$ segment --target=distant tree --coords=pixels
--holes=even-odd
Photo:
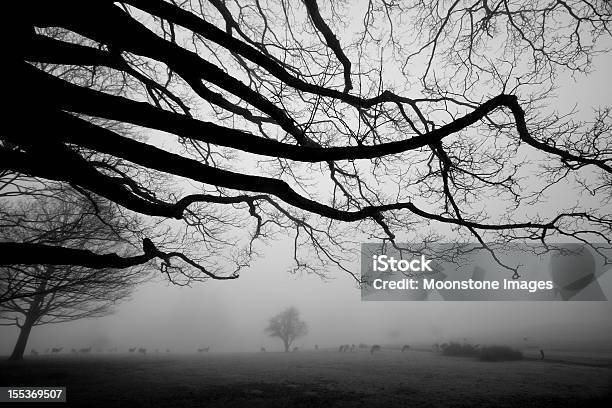
[[[290,307],[270,319],[268,326],[265,330],[269,335],[271,337],[279,337],[283,342],[285,352],[289,351],[292,344],[297,338],[305,336],[308,331],[306,323],[300,319],[300,314],[296,307]]]
[[[0,325],[19,327],[19,336],[9,359],[21,361],[33,326],[71,321],[83,318],[99,317],[111,313],[113,305],[129,296],[134,285],[146,277],[145,269],[141,266],[117,270],[109,268],[85,268],[73,265],[13,265],[0,268]],[[0,241],[18,241],[84,250],[103,249],[129,254],[138,248],[129,248],[125,236],[129,230],[132,219],[111,213],[115,207],[102,202],[91,201],[66,190],[53,197],[43,197],[31,200],[23,200],[10,207],[0,207],[1,213],[11,217],[0,217],[4,220],[0,235]]]

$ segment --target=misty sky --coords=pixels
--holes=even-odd
[[[28,348],[44,349],[52,346],[83,347],[92,344],[104,347],[117,346],[124,349],[135,345],[162,350],[169,348],[177,352],[194,352],[197,347],[209,346],[216,351],[258,351],[262,345],[271,350],[281,350],[281,341],[267,338],[263,331],[267,318],[289,305],[297,306],[310,327],[309,335],[295,343],[299,346],[311,348],[317,343],[322,347],[335,347],[341,343],[415,343],[467,338],[477,343],[495,342],[520,343],[525,336],[536,345],[546,347],[579,341],[602,344],[612,339],[611,302],[361,302],[359,291],[347,275],[337,274],[336,279],[325,282],[314,276],[294,276],[286,272],[291,261],[289,247],[279,244],[270,247],[269,256],[257,262],[236,281],[212,281],[189,288],[170,286],[162,279],[140,287],[131,300],[117,307],[117,314],[108,317],[34,328]],[[2,353],[8,352],[16,336],[16,329],[2,328]]]
[[[281,342],[267,337],[263,332],[267,319],[287,306],[293,305],[299,308],[310,329],[308,336],[295,343],[310,349],[316,343],[323,347],[336,347],[341,343],[396,343],[427,342],[467,338],[477,343],[490,342],[518,343],[526,335],[540,346],[567,341],[593,341],[612,344],[612,306],[611,302],[482,302],[361,302],[359,290],[350,276],[338,271],[331,271],[329,282],[315,276],[291,275],[287,271],[291,265],[291,239],[271,243],[262,257],[234,281],[211,281],[184,288],[171,286],[160,277],[156,281],[139,287],[131,299],[118,306],[114,315],[103,318],[34,328],[27,348],[43,349],[54,346],[83,347],[93,344],[105,347],[120,347],[139,346],[154,349],[192,352],[198,347],[211,346],[212,351],[258,351],[263,345],[270,350],[281,350]],[[598,56],[594,66],[598,69],[587,78],[578,78],[576,82],[560,80],[564,84],[558,91],[561,110],[569,109],[575,104],[588,114],[589,108],[610,103],[612,54]],[[0,331],[0,353],[7,354],[13,346],[18,329],[2,327]]]

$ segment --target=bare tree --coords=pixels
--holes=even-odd
[[[79,319],[104,316],[112,312],[113,306],[130,295],[134,285],[146,278],[147,273],[143,266],[122,269],[98,268],[93,269],[70,265],[15,265],[0,267],[0,324],[16,326],[20,331],[10,359],[22,360],[32,328],[40,325],[66,322]],[[54,198],[44,197],[15,204],[10,209],[4,208],[4,212],[11,215],[12,224],[6,224],[0,232],[1,240],[18,240],[35,244],[58,245],[84,250],[93,248],[130,254],[130,249],[124,236],[129,228],[124,219],[109,213],[113,207],[101,202],[93,202],[65,191]]]
[[[60,264],[68,258],[73,265],[121,268],[157,259],[165,272],[180,264],[207,278],[232,280],[257,252],[256,241],[293,234],[295,269],[322,273],[332,267],[352,273],[346,263],[353,258],[355,243],[365,238],[382,239],[395,245],[402,240],[475,240],[488,250],[488,242],[530,241],[545,244],[559,238],[610,243],[612,166],[610,106],[598,106],[590,119],[575,111],[555,112],[555,80],[563,75],[587,75],[609,38],[612,9],[609,1],[453,0],[402,2],[379,0],[358,3],[272,0],[198,1],[168,2],[161,0],[90,1],[85,8],[77,1],[27,3],[14,13],[24,45],[13,64],[21,79],[11,103],[15,112],[6,112],[9,123],[26,107],[35,120],[15,123],[20,131],[1,134],[0,171],[74,186],[84,193],[101,196],[124,208],[154,220],[159,232],[182,221],[182,242],[198,239],[200,250],[186,254],[151,236],[142,241],[142,254],[132,257],[23,242],[0,244],[2,264]],[[137,128],[153,137],[146,142],[99,124],[100,119]],[[574,192],[575,202],[549,200],[548,193],[562,183]],[[69,77],[40,69],[42,63],[61,67],[80,74]],[[49,29],[61,30],[63,38],[46,34]],[[86,84],[89,77],[107,78]]]
[[[271,318],[267,327],[265,330],[270,337],[279,337],[283,342],[285,352],[289,351],[294,341],[298,338],[305,336],[308,331],[306,323],[300,319],[299,311],[294,307],[290,307],[277,315]],[[297,352],[297,347],[293,349]]]

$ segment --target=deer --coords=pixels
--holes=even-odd
[[[35,350],[36,349],[31,349],[31,355],[36,356],[40,355],[38,354],[40,353]]]
[[[401,350],[402,353],[409,350],[410,346],[408,345],[404,345]]]
[[[139,348],[138,351],[140,354],[146,355],[147,351],[147,349],[145,348]]]
[[[84,354],[92,352],[91,351],[92,347],[90,346],[87,348],[82,348],[78,351],[81,353],[85,353]]]
[[[373,345],[370,350],[371,355],[372,355],[377,351],[381,351],[381,349],[380,345]]]
[[[300,349],[298,347],[294,347],[292,351],[295,352],[296,352]]]
[[[261,347],[260,352],[266,352],[266,348],[265,347]]]
[[[128,349],[129,351],[129,353],[133,353],[135,352],[137,347],[132,347]]]
[[[315,344],[314,346],[315,350],[319,350],[319,348],[318,344]]]
[[[352,344],[350,348],[350,352],[356,352],[357,349],[355,344]]]
[[[76,354],[77,352],[78,351],[74,348],[72,348],[71,351],[71,353]]]
[[[198,353],[207,352],[209,352],[210,346],[208,346],[204,348],[199,348],[197,349]]]
[[[51,352],[55,354],[56,353],[60,353],[63,349],[63,347],[58,347],[60,348],[53,347],[51,351]]]

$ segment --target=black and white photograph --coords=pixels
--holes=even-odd
[[[296,407],[609,407],[612,402],[612,6],[611,0],[34,0],[7,2],[5,12],[6,94],[0,143],[0,406],[103,407]]]

